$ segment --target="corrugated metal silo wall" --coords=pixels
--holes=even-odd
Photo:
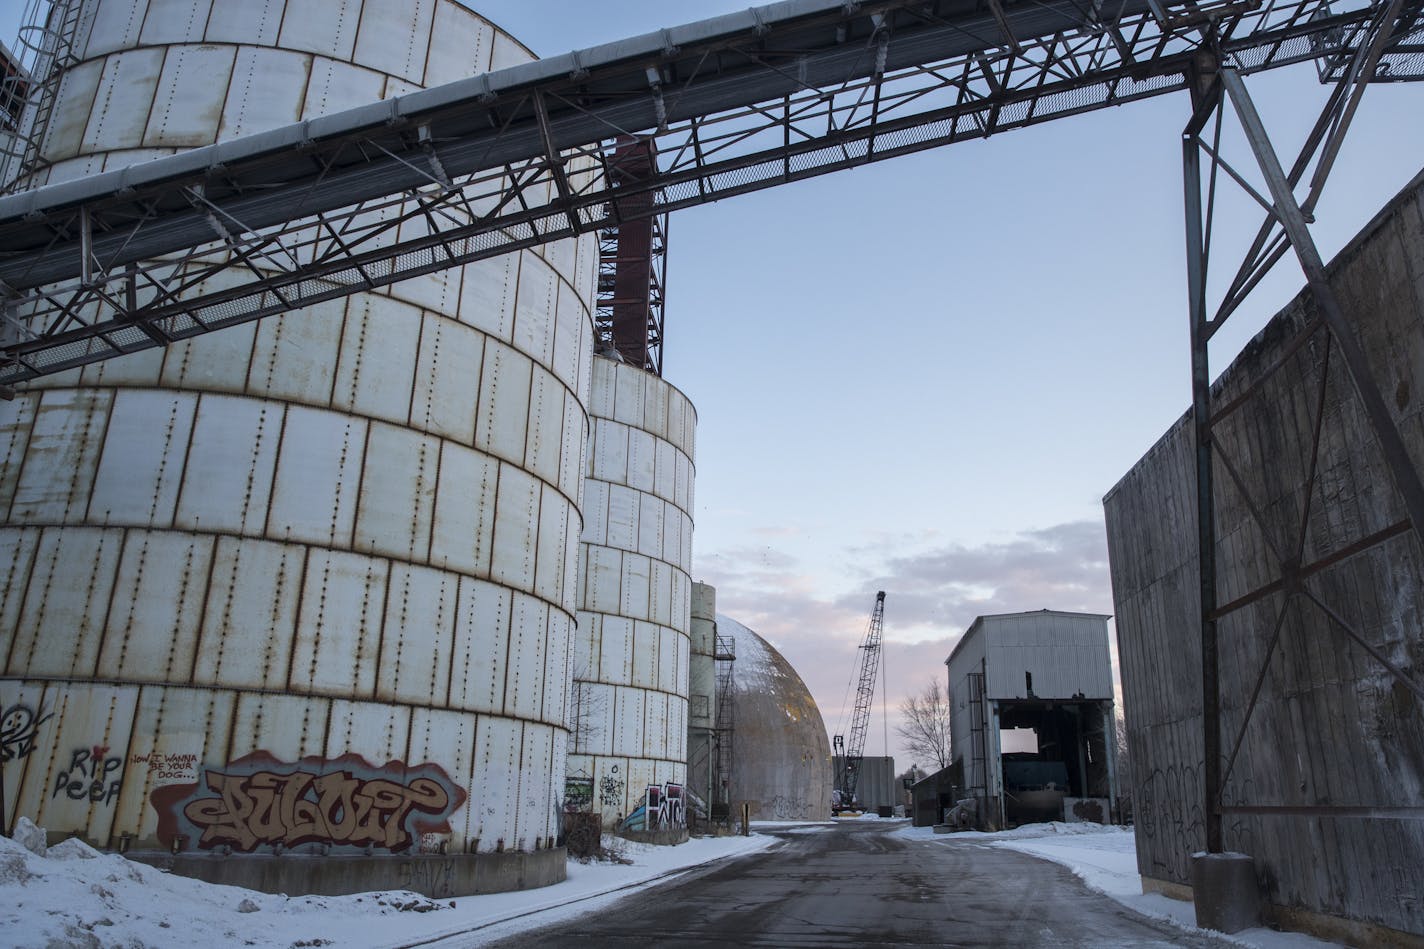
[[[592,431],[584,493],[585,520],[581,548],[579,628],[575,648],[574,752],[569,757],[570,796],[585,796],[592,781],[591,808],[609,824],[634,814],[650,785],[682,785],[686,782],[692,556],[695,410],[684,395],[661,378],[630,365],[600,357],[594,359],[591,410]]]
[[[10,812],[105,846],[126,834],[143,846],[185,837],[190,845],[263,851],[298,840],[383,851],[442,844],[453,850],[535,849],[555,836],[565,760],[569,642],[575,625],[577,545],[591,366],[594,240],[587,237],[459,268],[45,380],[0,407],[0,513],[7,556],[0,572],[0,700],[26,738],[3,768]],[[83,57],[66,75],[43,153],[54,163],[38,183],[62,181],[532,59],[526,50],[459,3],[440,0],[91,0],[85,7]],[[209,789],[223,786],[228,800],[260,805],[282,787],[324,808],[324,827],[299,826],[295,816],[245,821]],[[353,802],[373,805],[366,821],[350,819]]]
[[[1424,805],[1424,714],[1408,691],[1314,607],[1298,599],[1287,611],[1280,640],[1223,799],[1230,805],[1319,806],[1320,816],[1227,814],[1224,824],[1225,846],[1256,857],[1272,904],[1424,933],[1424,902],[1419,901],[1418,868],[1424,865],[1424,821],[1329,815],[1330,807]],[[1145,877],[1189,884],[1191,853],[1203,849],[1200,640],[1197,589],[1194,462],[1190,418],[1184,418],[1134,467],[1105,500],[1129,742],[1140,871]],[[1298,536],[1324,352],[1320,334],[1294,353],[1283,349],[1315,315],[1304,293],[1273,320],[1222,376],[1214,399],[1223,406],[1280,362],[1260,393],[1215,430],[1218,448],[1238,467],[1270,526],[1275,544],[1288,548]],[[1424,470],[1424,179],[1422,174],[1332,263],[1331,282],[1357,332],[1418,469]],[[1322,444],[1303,562],[1317,561],[1405,517],[1338,353],[1329,362]],[[1418,681],[1424,666],[1420,545],[1411,531],[1313,576],[1306,585]],[[1228,754],[1271,639],[1281,595],[1273,595],[1220,621],[1223,752]],[[1270,581],[1275,557],[1218,463],[1218,602],[1228,603]]]

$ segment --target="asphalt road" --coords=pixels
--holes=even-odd
[[[846,823],[818,832],[775,831],[785,842],[762,852],[719,864],[655,888],[641,891],[598,912],[497,943],[498,947],[601,947],[726,946],[823,947],[855,946],[1044,947],[1226,947],[1231,943],[1195,935],[1137,915],[1108,898],[1089,890],[1064,867],[1018,853],[972,843],[918,840],[893,833],[897,825]]]

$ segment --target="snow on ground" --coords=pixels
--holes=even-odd
[[[1143,894],[1137,864],[1135,836],[1132,829],[1086,823],[1054,823],[1027,825],[1011,830],[992,833],[966,832],[936,835],[930,827],[907,827],[899,833],[919,838],[945,842],[971,842],[1014,850],[1064,865],[1093,889],[1146,916],[1162,919],[1191,932],[1198,932],[1193,904],[1156,894]],[[1302,934],[1255,928],[1222,938],[1246,946],[1262,949],[1319,949],[1336,945]]]
[[[755,833],[748,837],[698,838],[672,848],[618,841],[629,865],[569,861],[566,882],[536,890],[434,901],[406,891],[335,897],[289,897],[209,884],[168,874],[68,839],[38,857],[10,838],[0,837],[0,943],[7,947],[192,947],[196,935],[213,945],[273,947],[406,947],[435,945],[458,935],[459,946],[477,945],[594,910],[640,888],[653,886],[688,869],[770,847],[777,838]]]
[[[796,835],[821,832],[835,825],[832,821],[789,820],[785,821],[751,821],[752,832],[762,832],[773,830]]]

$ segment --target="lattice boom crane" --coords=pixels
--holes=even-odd
[[[880,590],[877,595],[864,640],[859,648],[862,652],[857,696],[853,709],[849,745],[845,744],[843,737],[839,735],[834,737],[835,750],[842,755],[842,769],[836,780],[837,797],[833,804],[833,811],[852,809],[856,802],[856,788],[862,761],[879,661],[883,624],[885,592]]]

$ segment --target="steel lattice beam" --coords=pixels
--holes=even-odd
[[[975,0],[794,1],[492,73],[332,116],[0,200],[0,289],[7,295],[0,335],[0,385],[14,383],[522,248],[874,161],[1183,89],[1204,51],[1225,58],[1243,74],[1313,60],[1328,79],[1349,62],[1384,4],[1375,0],[1293,0],[1264,7],[1256,0],[1163,6],[1150,0],[982,2]],[[1397,80],[1424,77],[1424,35],[1416,0],[1395,21],[1377,78]],[[620,176],[611,142],[630,133],[654,141],[657,159],[650,175]]]

